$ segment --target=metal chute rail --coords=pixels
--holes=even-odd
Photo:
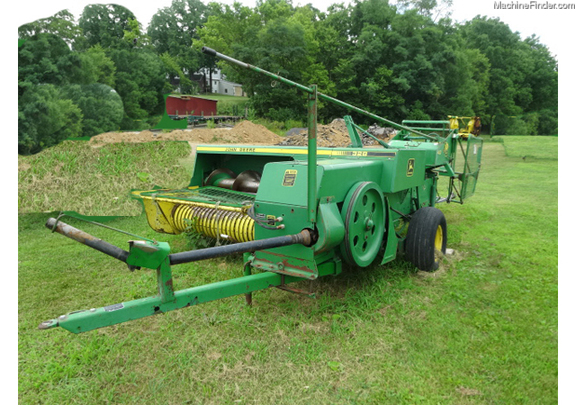
[[[75,333],[177,309],[233,295],[246,294],[249,303],[253,291],[271,287],[298,292],[286,285],[299,280],[315,280],[320,277],[339,274],[345,267],[365,267],[388,263],[401,254],[421,271],[435,271],[446,248],[448,231],[445,217],[435,205],[441,201],[462,202],[474,193],[481,163],[482,139],[453,120],[431,121],[405,121],[399,124],[319,92],[315,85],[305,86],[204,47],[205,53],[297,88],[308,96],[308,143],[306,147],[249,145],[197,145],[194,167],[189,183],[179,189],[133,190],[133,196],[142,202],[149,225],[159,233],[176,234],[189,230],[213,238],[231,242],[222,246],[181,253],[171,253],[167,242],[130,241],[128,251],[96,240],[60,222],[46,224],[68,237],[78,236],[80,241],[127,263],[131,269],[143,267],[157,270],[157,295],[100,308],[74,312],[41,324],[42,329],[61,326]],[[355,124],[350,116],[344,117],[350,138],[350,147],[317,147],[317,100],[330,102],[397,129],[398,133],[391,141],[378,140],[378,147],[364,147],[361,138],[362,128]],[[170,266],[244,251],[244,276],[231,280],[175,291]],[[442,196],[439,187],[441,178],[448,179],[447,195]]]

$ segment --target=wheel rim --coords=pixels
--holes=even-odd
[[[437,228],[434,243],[435,250],[438,252],[442,252],[443,244],[443,230],[440,224]]]
[[[441,224],[437,228],[434,240],[434,258],[433,271],[439,268],[440,261],[444,253],[443,249],[444,243],[444,234]]]
[[[351,191],[345,202],[343,209],[346,230],[344,244],[344,259],[350,264],[365,267],[372,263],[379,252],[384,232],[384,206],[382,194],[380,190],[375,183],[369,182],[365,182],[360,184]]]

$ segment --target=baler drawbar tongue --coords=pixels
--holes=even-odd
[[[95,249],[128,264],[130,269],[148,268],[157,270],[158,295],[87,310],[76,311],[41,323],[38,329],[48,329],[60,326],[74,333],[79,333],[177,309],[236,295],[246,294],[271,287],[281,287],[300,279],[270,272],[246,275],[238,278],[186,289],[175,291],[172,278],[171,265],[175,265],[224,256],[236,253],[252,252],[264,249],[269,249],[296,244],[309,245],[314,241],[311,232],[306,229],[297,234],[252,241],[171,254],[168,243],[153,241],[129,241],[129,251],[124,250],[54,218],[50,218],[46,224],[47,228]]]

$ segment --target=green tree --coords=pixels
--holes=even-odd
[[[485,100],[488,90],[490,65],[488,59],[477,49],[469,49],[462,46],[454,50],[454,63],[446,67],[445,75],[446,88],[443,96],[439,101],[448,115],[475,116],[483,113],[486,108]]]
[[[158,56],[163,64],[166,74],[171,78],[179,78],[179,86],[184,93],[191,92],[195,86],[193,82],[187,76],[184,72],[184,69],[180,65],[177,58],[174,57],[167,52],[166,52]],[[166,82],[164,92],[167,93],[174,91],[174,87],[168,82]]]
[[[199,0],[174,0],[170,7],[161,8],[152,18],[147,32],[154,50],[161,58],[171,79],[176,77],[180,77],[180,84],[186,92],[192,88],[191,76],[202,67],[206,66],[204,55],[198,49],[193,46],[198,39],[197,31],[206,21],[210,9]]]
[[[133,13],[125,7],[113,4],[92,4],[85,7],[79,19],[78,24],[83,33],[83,42],[78,44],[80,49],[87,49],[99,43],[104,48],[124,49],[134,47],[140,35],[140,28]]]
[[[467,46],[479,50],[488,60],[490,64],[488,89],[485,98],[485,109],[482,114],[489,118],[483,121],[492,128],[496,115],[507,116],[517,116],[523,113],[522,104],[529,103],[530,94],[528,89],[521,87],[526,75],[526,71],[519,48],[521,42],[519,34],[511,31],[509,27],[498,19],[490,19],[486,17],[477,17],[461,26],[461,32],[466,41]],[[497,127],[499,131],[505,130],[502,122]]]
[[[93,136],[102,133],[118,129],[122,121],[124,114],[122,99],[115,90],[110,87],[100,83],[94,83],[86,85],[74,85],[66,86],[63,90],[64,94],[81,110],[83,118],[82,123],[82,136]]]
[[[19,88],[22,81],[31,84],[49,83],[56,85],[61,85],[74,82],[81,76],[81,62],[80,58],[76,52],[72,52],[66,43],[60,38],[53,34],[45,33],[40,33],[28,38],[18,50],[18,74]]]
[[[321,48],[316,36],[318,11],[309,6],[294,8],[291,3],[283,0],[269,0],[264,2],[258,2],[255,8],[251,9],[239,5],[216,7],[206,23],[198,32],[203,43],[217,50],[285,77],[291,80],[305,84],[317,84],[321,90],[328,93],[333,92],[334,85],[325,66],[317,61]],[[264,116],[277,120],[285,120],[291,118],[302,118],[306,113],[306,97],[294,88],[275,81],[264,79],[259,75],[247,70],[221,64],[225,74],[232,80],[243,84],[243,88],[251,97],[251,103],[257,115]]]
[[[163,93],[165,82],[165,71],[163,63],[155,53],[145,50],[131,49],[119,49],[110,51],[110,56],[116,67],[116,82],[115,89],[122,99],[125,113],[130,120],[141,120],[146,118],[150,115],[162,113],[164,104]],[[129,121],[128,126],[135,125]]]
[[[453,0],[398,0],[397,3],[400,10],[403,11],[410,9],[415,10],[420,14],[431,18],[435,21],[447,17],[451,14],[451,11]]]
[[[81,34],[80,28],[76,25],[74,17],[68,10],[61,10],[50,17],[42,19],[36,20],[30,23],[21,25],[18,29],[18,38],[29,38],[37,36],[39,34],[51,34],[65,41],[68,45],[72,46]]]
[[[210,3],[210,12],[206,22],[198,31],[199,40],[195,44],[197,49],[204,45],[211,47],[226,55],[234,55],[241,60],[247,61],[253,56],[250,47],[262,26],[261,18],[255,10],[235,2],[232,6],[218,3]],[[249,73],[238,71],[238,69],[227,64],[221,63],[211,56],[205,56],[202,65],[206,67],[210,75],[217,64],[227,76],[233,80],[243,84],[243,88],[248,94],[252,94],[254,90],[247,88],[251,85],[246,84],[246,77],[252,77]],[[212,78],[208,82],[211,87]]]
[[[111,58],[107,56],[105,51],[98,43],[85,51],[78,53],[81,63],[81,80],[78,81],[83,84],[100,83],[114,88],[115,83],[115,76],[116,68],[114,63]]]
[[[64,41],[53,34],[40,32],[27,39],[18,49],[18,145],[19,153],[26,154],[39,152],[44,148],[54,145],[69,136],[76,136],[80,134],[82,117],[80,109],[70,100],[65,98],[60,90],[60,86],[75,82],[80,77],[81,67],[81,61],[77,54],[71,51]]]
[[[31,154],[39,152],[43,149],[57,144],[68,137],[80,136],[81,132],[82,112],[71,100],[64,97],[60,89],[56,86],[49,84],[42,84],[29,87],[19,99],[18,104],[18,154]]]
[[[280,18],[269,21],[266,26],[259,33],[257,40],[258,47],[254,51],[254,58],[258,60],[258,65],[266,70],[277,73],[284,77],[297,82],[302,82],[302,67],[305,62],[304,31],[301,26],[288,22],[285,18]],[[272,119],[280,121],[302,117],[305,112],[304,96],[294,88],[278,82],[272,82],[255,77],[247,82],[247,89],[253,91],[252,104],[258,114],[267,115]]]
[[[531,89],[531,101],[526,107],[527,110],[537,113],[537,134],[548,135],[558,135],[558,64],[556,60],[550,53],[548,48],[540,42],[534,35],[525,39],[523,45],[526,55],[525,59],[530,61],[524,85]]]

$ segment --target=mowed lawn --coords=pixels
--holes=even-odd
[[[342,275],[298,284],[298,288],[317,293],[317,300],[275,289],[255,293],[253,307],[246,307],[243,296],[239,296],[76,335],[59,328],[45,331],[36,329],[41,322],[68,312],[122,302],[155,294],[155,272],[147,270],[129,272],[124,264],[44,228],[45,220],[58,213],[23,214],[19,215],[18,254],[19,402],[23,404],[98,404],[107,403],[152,404],[553,404],[558,403],[558,138],[543,137],[505,137],[502,142],[485,142],[482,169],[475,196],[462,205],[440,205],[448,220],[448,247],[455,250],[435,273],[419,273],[400,260],[387,265],[360,270],[345,267]],[[175,290],[243,275],[240,256],[173,267]],[[105,224],[137,234],[170,242],[173,252],[188,249],[186,237],[155,234],[141,215],[116,219]],[[65,217],[64,221],[124,248],[131,237]],[[538,139],[538,149],[522,146]]]

